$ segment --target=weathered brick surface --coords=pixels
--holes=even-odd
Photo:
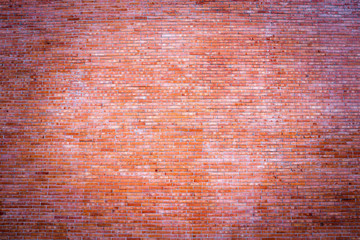
[[[360,239],[360,189],[359,170],[360,151],[359,118],[360,102],[359,59],[360,18],[358,1],[278,1],[184,0],[180,1],[94,0],[1,0],[0,11],[0,102],[0,175],[0,239],[335,239]]]

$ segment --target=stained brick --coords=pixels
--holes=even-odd
[[[97,0],[29,1],[4,1],[0,3],[0,212],[0,239],[330,239],[360,239],[360,219],[359,162],[360,158],[359,5],[358,1],[257,1],[214,0],[112,1]]]

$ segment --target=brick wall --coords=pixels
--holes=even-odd
[[[321,0],[316,1],[194,0],[141,0],[0,0],[0,128],[0,182],[0,239],[331,239],[360,239],[360,117],[359,46],[360,30],[359,1]]]

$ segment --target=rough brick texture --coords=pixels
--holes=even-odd
[[[0,175],[0,239],[330,239],[360,239],[360,82],[359,78],[360,30],[359,1],[321,0],[314,1],[196,0],[141,0],[1,0],[0,9],[0,112]]]

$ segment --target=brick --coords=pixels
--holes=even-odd
[[[0,2],[0,177],[0,239],[358,239],[360,235],[359,207],[360,139],[359,24],[358,1],[256,1],[217,0],[111,1],[98,0],[34,1],[4,1]]]

